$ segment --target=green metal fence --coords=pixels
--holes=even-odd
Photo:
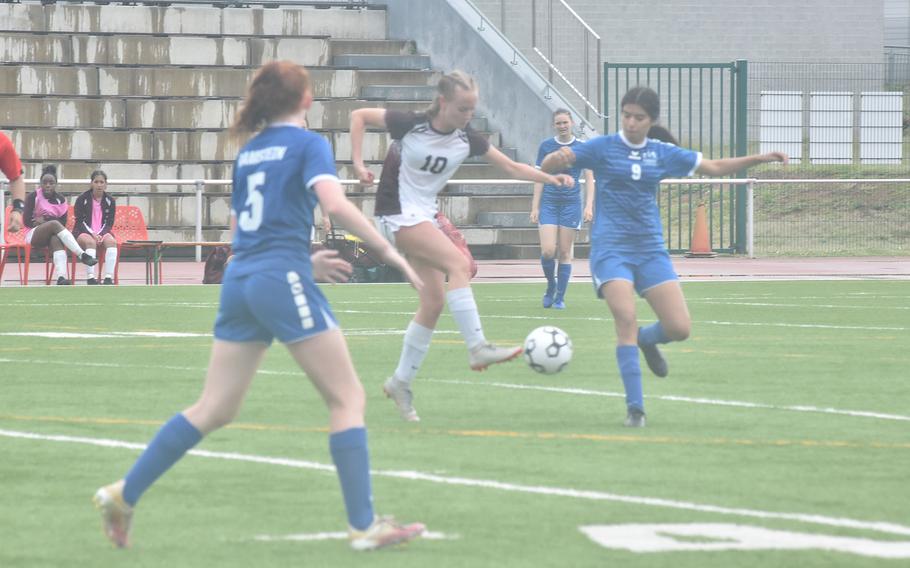
[[[747,147],[747,123],[746,104],[748,89],[748,64],[743,60],[728,63],[692,63],[684,64],[662,63],[604,63],[604,133],[617,132],[621,129],[620,100],[627,90],[639,85],[652,87],[660,97],[662,113],[660,122],[674,134],[683,146],[702,152],[705,158],[720,158],[745,155]],[[668,248],[672,254],[689,250],[696,206],[705,202],[708,215],[709,238],[714,252],[745,252],[745,222],[746,192],[744,187],[735,185],[719,186],[715,184],[696,185],[662,184],[658,199]]]

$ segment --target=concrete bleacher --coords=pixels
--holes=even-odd
[[[440,73],[413,42],[386,39],[386,12],[382,9],[301,6],[261,7],[223,7],[199,5],[139,6],[78,4],[0,3],[0,128],[10,135],[23,160],[28,178],[37,178],[43,163],[58,163],[61,178],[86,179],[92,169],[103,168],[112,179],[229,179],[238,144],[226,133],[255,69],[265,61],[288,58],[309,67],[313,79],[316,100],[308,117],[310,128],[324,136],[333,146],[341,178],[353,179],[348,121],[351,110],[369,105],[417,111],[428,106]],[[441,208],[462,228],[478,255],[535,256],[536,228],[521,224],[521,212],[529,209],[531,187],[452,186],[453,195],[441,198]],[[147,214],[151,237],[166,240],[194,240],[195,204],[192,186],[111,187],[121,204],[139,205]],[[223,187],[206,188],[203,240],[225,240],[230,200]],[[386,133],[368,132],[364,142],[364,158],[377,175],[389,141]],[[496,179],[502,175],[476,158],[464,164],[455,177],[461,179]],[[354,197],[368,215],[373,212],[369,189]],[[475,129],[490,130],[482,117],[474,120]],[[493,144],[500,145],[498,133],[486,132]],[[84,189],[66,186],[62,191],[72,194]]]

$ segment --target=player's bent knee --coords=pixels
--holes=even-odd
[[[691,328],[691,324],[688,320],[684,322],[678,322],[664,327],[664,332],[671,341],[684,341],[690,336]]]

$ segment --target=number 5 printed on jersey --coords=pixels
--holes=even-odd
[[[258,230],[262,222],[263,213],[264,197],[262,193],[257,188],[264,185],[266,176],[265,172],[257,172],[247,176],[247,191],[248,195],[244,205],[244,209],[241,213],[238,220],[238,227],[245,232],[252,232]]]

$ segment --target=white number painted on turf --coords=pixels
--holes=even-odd
[[[639,553],[686,551],[773,550],[825,550],[881,558],[910,558],[910,541],[880,541],[872,539],[801,533],[734,524],[712,523],[696,523],[692,524],[634,524],[583,526],[578,528],[596,543],[606,548],[626,550]]]
[[[633,163],[631,166],[631,178],[636,181],[641,179],[642,174],[642,170],[641,165],[637,163]]]
[[[250,232],[258,230],[262,222],[263,213],[264,195],[257,189],[265,183],[265,172],[257,172],[247,176],[247,198],[244,205],[244,210],[242,211],[238,220],[238,225],[240,229],[246,232]]]

